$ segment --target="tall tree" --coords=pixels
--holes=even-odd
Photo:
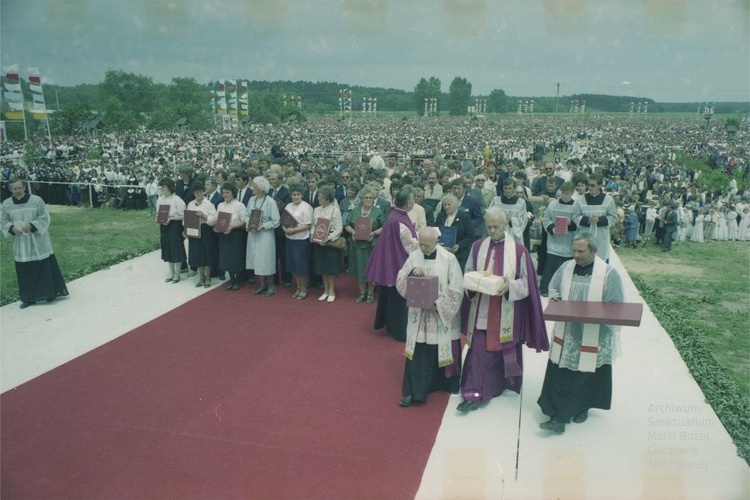
[[[100,85],[100,99],[102,103],[106,103],[112,98],[119,100],[122,104],[123,109],[136,115],[142,112],[150,112],[155,108],[156,94],[153,81],[150,77],[129,73],[119,70],[108,70],[105,75],[104,81]]]
[[[429,80],[422,78],[415,88],[414,91],[414,102],[415,108],[419,116],[424,116],[425,112],[425,99],[439,98],[440,94],[441,81],[436,77],[430,77]]]
[[[471,102],[472,84],[462,77],[455,77],[450,86],[449,91],[450,96],[449,109],[451,116],[462,116],[468,114],[468,107]]]
[[[507,107],[508,103],[508,98],[505,92],[501,89],[494,89],[490,94],[487,100],[487,111],[491,113],[504,113],[508,111]]]

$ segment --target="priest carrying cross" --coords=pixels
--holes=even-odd
[[[480,403],[487,402],[507,389],[520,393],[522,381],[522,344],[540,351],[549,349],[547,335],[533,263],[527,249],[506,231],[508,226],[506,213],[496,207],[489,207],[485,214],[485,226],[489,236],[474,243],[465,268],[464,287],[468,290],[471,303],[466,327],[467,343],[470,347],[466,357],[461,383],[462,400],[457,409],[463,412],[476,410]]]
[[[563,433],[567,422],[583,423],[588,417],[588,410],[592,408],[609,409],[611,404],[612,384],[612,363],[617,351],[617,335],[619,328],[612,325],[556,322],[553,339],[541,394],[538,403],[543,413],[551,418],[540,424],[541,429],[559,434]],[[551,279],[549,287],[550,300],[623,302],[623,288],[621,279],[616,270],[596,255],[598,247],[596,238],[588,232],[576,234],[573,240],[573,260],[562,265]]]

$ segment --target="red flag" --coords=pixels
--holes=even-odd
[[[41,83],[40,76],[29,76],[29,82],[39,84]]]
[[[6,77],[9,80],[18,81],[20,80],[19,75],[18,73],[8,73],[7,72]]]

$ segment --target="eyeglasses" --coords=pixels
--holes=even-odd
[[[348,176],[341,176],[342,181],[344,179],[349,179],[352,177]]]

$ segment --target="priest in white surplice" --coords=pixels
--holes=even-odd
[[[436,228],[426,227],[419,232],[419,250],[412,252],[398,274],[396,286],[399,293],[406,298],[408,276],[438,276],[438,299],[431,308],[409,308],[405,354],[406,358],[402,390],[404,397],[399,403],[401,407],[408,407],[416,403],[425,401],[427,393],[439,390],[458,393],[461,369],[460,336],[460,310],[463,294],[463,277],[460,265],[455,256],[437,244],[439,233]]]
[[[583,423],[588,417],[588,409],[595,408],[607,410],[611,407],[612,383],[612,364],[618,350],[617,338],[619,327],[608,325],[556,322],[555,329],[542,390],[538,403],[543,413],[550,417],[549,421],[540,424],[541,428],[558,434],[563,433],[568,422]],[[597,238],[586,232],[576,234],[573,240],[573,260],[565,262],[553,276],[549,286],[550,300],[613,302],[623,302],[623,290],[622,281],[616,270],[597,256]]]
[[[4,237],[14,237],[14,258],[22,309],[42,300],[51,301],[60,296],[68,296],[68,291],[56,259],[49,232],[50,216],[42,199],[38,196],[26,193],[26,181],[19,178],[12,178],[7,185],[13,197],[4,200],[0,223]]]

